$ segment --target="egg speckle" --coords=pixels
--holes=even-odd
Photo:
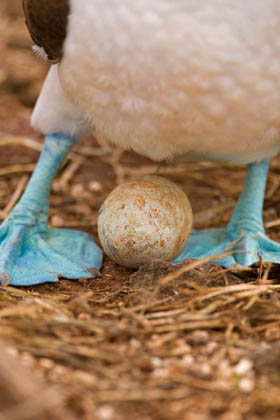
[[[146,176],[140,179],[129,181],[119,186],[110,193],[100,209],[98,219],[98,233],[100,241],[106,254],[118,264],[128,267],[137,267],[153,259],[172,260],[183,250],[192,228],[192,210],[188,199],[182,189],[168,179],[157,176]]]

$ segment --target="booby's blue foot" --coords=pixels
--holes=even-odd
[[[225,229],[211,229],[193,232],[184,249],[177,258],[172,261],[177,264],[188,258],[195,259],[201,259],[215,255],[231,254],[221,258],[214,258],[209,262],[215,263],[228,268],[235,264],[246,267],[251,265],[261,260],[267,262],[271,262],[280,263],[280,244],[269,239],[261,231],[257,234],[244,230],[239,236],[237,230],[236,234],[230,233]]]
[[[58,276],[74,279],[81,277],[89,278],[95,276],[95,271],[100,268],[102,260],[101,252],[91,239],[85,234],[81,232],[63,229],[57,229],[49,228],[46,224],[39,226],[33,226],[18,224],[18,220],[13,220],[7,225],[2,227],[0,231],[0,277],[3,285],[8,284],[16,286],[24,286],[37,284],[47,282],[53,282],[58,281]]]
[[[102,262],[102,253],[95,243],[84,233],[72,230],[51,228],[47,226],[47,222],[49,202],[49,194],[52,181],[62,161],[75,142],[71,137],[57,134],[46,137],[46,143],[35,170],[21,199],[0,227],[0,282],[4,285],[9,284],[17,286],[24,286],[57,281],[59,276],[74,279],[81,277],[89,278],[94,277]]]
[[[221,258],[215,258],[210,261],[229,268],[233,264],[237,264],[243,266],[249,266],[262,259],[262,261],[280,263],[280,244],[273,241],[266,237],[263,224],[262,212],[268,165],[267,161],[260,162],[248,165],[246,180],[242,193],[236,206],[230,221],[226,229],[212,229],[193,232],[181,254],[172,262],[176,264],[181,262],[187,258],[200,259],[211,256],[231,253]]]

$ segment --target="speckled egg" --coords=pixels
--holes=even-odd
[[[100,209],[98,219],[98,233],[100,241],[106,254],[117,263],[124,266],[136,268],[152,259],[172,260],[183,250],[192,228],[192,210],[188,199],[182,189],[168,179],[157,176],[146,176],[142,178],[129,181],[119,186],[110,193]]]

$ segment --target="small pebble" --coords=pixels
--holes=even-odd
[[[51,225],[55,227],[59,227],[63,226],[64,222],[63,218],[57,215],[53,215],[51,218]]]
[[[98,192],[102,190],[102,184],[99,182],[94,180],[89,183],[89,190],[93,192]]]
[[[249,393],[253,391],[255,387],[255,383],[253,379],[251,378],[245,377],[241,379],[238,384],[240,391],[247,393]]]
[[[106,405],[108,406],[103,406],[98,409],[98,414],[100,419],[103,420],[111,420],[115,419],[115,413],[114,409],[110,406]]]
[[[91,315],[87,313],[80,313],[77,318],[78,320],[87,321],[91,319]]]
[[[247,359],[241,359],[237,365],[236,365],[234,370],[236,374],[241,375],[241,376],[246,374],[252,369],[253,365],[252,361],[251,361]]]
[[[81,184],[74,184],[71,188],[71,196],[76,197],[74,198],[79,198],[83,197],[83,196],[85,192],[84,186]]]
[[[207,331],[196,330],[198,331],[194,331],[189,338],[192,343],[197,344],[204,344],[208,342],[209,340],[209,335]]]
[[[162,359],[157,357],[154,357],[151,359],[151,363],[154,368],[158,368],[163,366],[164,364]]]
[[[182,358],[182,362],[185,366],[189,366],[193,365],[193,364],[195,361],[194,357],[192,355],[188,354],[186,355]]]
[[[211,372],[212,371],[211,366],[207,363],[205,362],[200,365],[199,371],[200,375],[204,376],[208,376]]]
[[[134,338],[131,338],[129,342],[132,347],[136,348],[140,348],[141,346],[141,345],[140,341]]]
[[[43,368],[48,370],[54,368],[55,364],[51,359],[45,358],[41,358],[43,359],[40,359],[39,363],[42,368],[43,366]]]
[[[73,377],[74,381],[80,382],[82,384],[87,386],[91,386],[96,385],[96,378],[91,374],[87,372],[78,370],[74,372]]]
[[[212,342],[207,343],[205,348],[205,352],[207,355],[211,355],[216,349],[218,345],[216,342],[212,341]]]

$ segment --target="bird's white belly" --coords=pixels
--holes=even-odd
[[[72,13],[69,22],[68,34],[64,47],[64,57],[58,68],[59,79],[64,91],[89,116],[93,125],[113,142],[125,148],[129,148],[156,160],[189,153],[196,156],[242,162],[249,162],[277,154],[280,148],[280,0],[199,0],[142,0],[138,2],[129,0],[71,0]]]

